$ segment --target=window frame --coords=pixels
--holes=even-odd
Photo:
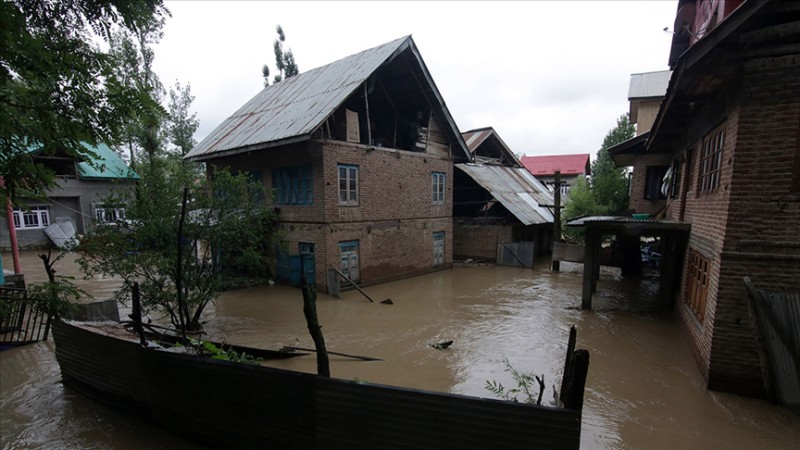
[[[690,248],[688,254],[687,278],[684,302],[694,314],[700,323],[703,323],[705,314],[711,275],[712,265],[710,260],[696,250]]]
[[[446,187],[446,172],[432,172],[432,205],[444,205],[446,196],[445,197]]]
[[[14,208],[12,213],[13,215],[13,224],[15,230],[24,230],[43,229],[50,225],[51,223],[49,211],[50,207],[46,205],[38,205],[34,206],[30,206],[26,211],[19,208]],[[26,216],[29,218],[36,217],[36,225],[27,225],[25,220]]]
[[[94,220],[96,224],[105,224],[114,223],[118,221],[124,221],[126,218],[126,208],[123,207],[111,208],[106,207],[101,203],[94,206]],[[110,213],[112,217],[108,220],[108,213]]]
[[[314,200],[313,189],[313,170],[311,164],[306,165],[275,168],[272,169],[272,184],[274,195],[274,205],[312,205]]]
[[[711,193],[717,190],[721,184],[721,179],[722,157],[725,145],[725,124],[722,124],[707,134],[704,138],[700,147],[698,173],[698,195]]]
[[[670,167],[669,165],[654,165],[652,166],[646,166],[645,177],[645,183],[643,191],[643,197],[645,200],[656,201],[668,199],[661,190],[663,183],[663,179]],[[653,196],[652,188],[655,188],[655,196]],[[655,177],[657,179],[653,181]]]
[[[359,166],[351,164],[337,164],[337,182],[338,204],[342,206],[359,206]],[[346,177],[342,178],[342,171],[343,169]],[[344,200],[342,196],[344,193]]]

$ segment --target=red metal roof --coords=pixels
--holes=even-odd
[[[577,175],[581,174],[590,175],[589,154],[573,154],[569,155],[526,156],[521,157],[521,161],[525,167],[529,171],[535,176],[543,176],[554,175],[555,171],[560,170],[562,175]]]

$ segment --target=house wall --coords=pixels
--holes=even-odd
[[[637,122],[636,131],[637,135],[650,131],[655,120],[661,103],[662,97],[655,100],[642,100],[638,102]]]
[[[123,188],[129,184],[121,180],[110,181],[106,180],[83,180],[73,177],[60,176],[55,178],[56,186],[48,192],[47,201],[23,199],[30,206],[49,206],[50,222],[55,223],[60,218],[70,219],[74,224],[78,234],[85,234],[94,224],[94,204],[100,202],[116,188]],[[45,234],[43,229],[32,229],[30,230],[16,230],[19,249],[48,247],[51,241]],[[0,220],[0,247],[4,250],[10,250],[10,244],[9,229],[5,209]]]
[[[760,364],[755,345],[755,336],[749,320],[748,303],[741,278],[747,274],[761,288],[777,290],[800,290],[800,235],[797,231],[800,220],[800,194],[792,188],[800,153],[798,138],[800,134],[800,97],[797,82],[800,77],[800,56],[794,55],[789,57],[752,60],[745,63],[742,79],[692,120],[686,130],[686,138],[675,157],[689,156],[690,169],[684,164],[680,192],[685,192],[685,198],[677,198],[670,204],[667,217],[676,220],[692,222],[689,246],[710,261],[710,281],[704,319],[701,323],[686,303],[687,264],[685,262],[677,311],[690,334],[693,351],[709,388],[757,396],[762,395]],[[723,123],[726,134],[722,162],[720,187],[708,194],[698,194],[700,146],[704,136]]]
[[[513,228],[511,224],[502,223],[498,224],[492,224],[482,223],[469,219],[455,219],[453,227],[456,246],[453,250],[454,257],[458,259],[496,260],[497,254],[497,246],[499,242],[511,242],[512,238]]]
[[[667,204],[667,200],[650,200],[644,198],[647,169],[648,166],[661,166],[670,165],[672,161],[672,156],[668,154],[655,154],[649,155],[645,155],[637,156],[633,168],[631,180],[631,195],[629,199],[629,208],[634,210],[636,213],[655,214]]]
[[[453,165],[449,157],[328,140],[318,140],[309,142],[215,160],[215,164],[228,166],[237,170],[261,170],[265,186],[272,188],[272,168],[291,167],[311,162],[314,199],[312,205],[277,205],[290,254],[297,254],[299,242],[313,243],[315,247],[316,279],[318,291],[327,291],[327,267],[340,267],[339,243],[358,240],[361,284],[366,285],[402,278],[439,269],[433,265],[433,232],[445,232],[444,268],[452,263],[453,239],[452,217]],[[359,166],[358,185],[358,206],[339,205],[338,178],[338,163]],[[441,206],[432,203],[432,172],[445,172],[445,201]],[[273,205],[273,197],[268,195],[267,203]]]

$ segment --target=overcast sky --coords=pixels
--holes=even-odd
[[[276,24],[282,25],[286,35],[285,46],[292,50],[301,73],[361,51],[411,34],[461,132],[491,125],[514,152],[530,155],[590,153],[594,156],[607,132],[615,125],[617,117],[628,111],[627,92],[630,74],[667,69],[671,35],[663,30],[673,25],[677,0],[656,1],[468,2],[205,2],[167,1],[172,14],[164,28],[164,37],[156,47],[155,71],[166,86],[190,82],[201,127],[195,136],[198,141],[263,88],[261,66],[267,62],[275,74],[273,48]]]

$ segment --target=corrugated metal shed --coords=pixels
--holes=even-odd
[[[543,184],[534,178],[526,169],[492,165],[459,164],[455,166],[468,175],[491,194],[521,222],[525,225],[552,223],[554,219],[553,214],[545,205],[553,205],[554,201],[552,195]]]
[[[628,99],[645,98],[663,97],[666,92],[672,72],[671,70],[660,71],[634,74],[631,75],[628,94]]]
[[[202,160],[262,148],[271,147],[309,139],[312,133],[380,67],[389,62],[409,48],[416,60],[419,70],[428,84],[426,91],[439,101],[437,105],[432,105],[443,117],[455,143],[460,145],[468,158],[468,152],[456,126],[430,76],[410,36],[407,36],[347,57],[327,65],[297,75],[265,88],[224,121],[186,155],[187,159]]]

